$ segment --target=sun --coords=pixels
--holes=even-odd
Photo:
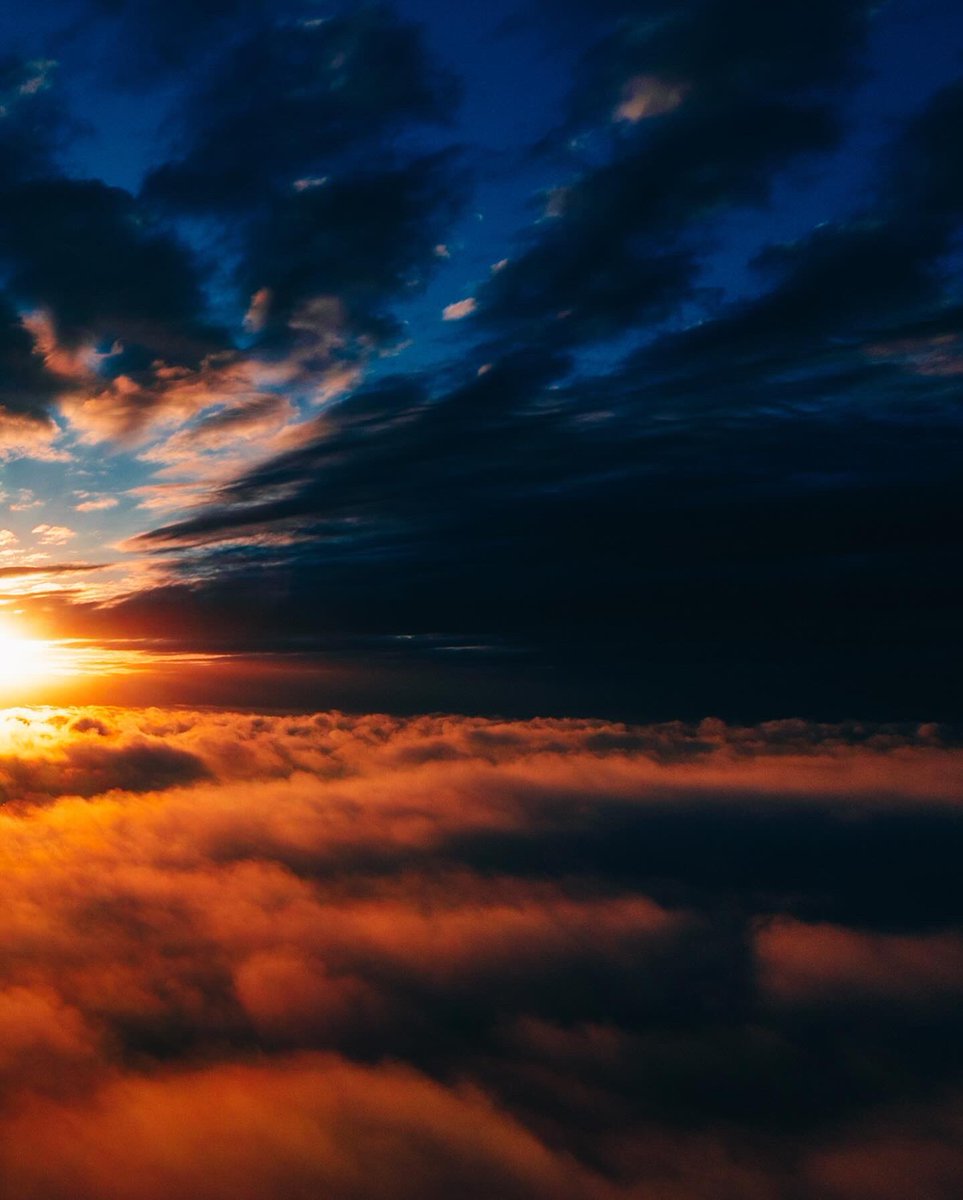
[[[0,623],[0,692],[7,693],[34,685],[58,673],[54,644],[25,635],[9,620],[3,619]]]
[[[35,701],[42,692],[45,703],[63,700],[67,688],[72,695],[77,688],[104,679],[148,672],[160,664],[209,662],[210,656],[188,655],[154,655],[140,648],[114,646],[79,637],[57,638],[50,640],[34,636],[33,631],[18,624],[14,615],[0,617],[0,707]]]

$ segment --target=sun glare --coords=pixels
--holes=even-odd
[[[66,687],[73,696],[78,688],[85,688],[124,676],[140,675],[153,677],[159,672],[210,665],[221,656],[216,655],[160,653],[141,647],[105,644],[82,638],[43,639],[34,635],[8,616],[0,617],[0,707],[25,703],[44,703],[63,702]]]
[[[0,624],[0,690],[5,692],[29,686],[58,673],[55,650],[52,644],[23,634],[7,621]]]

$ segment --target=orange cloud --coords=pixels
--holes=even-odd
[[[615,119],[634,123],[671,112],[681,105],[689,90],[687,85],[668,81],[649,75],[640,75],[629,80],[624,89],[623,97],[614,114]]]
[[[106,708],[3,710],[0,721],[0,1075],[0,1168],[4,1200],[153,1200],[324,1195],[332,1200],[441,1200],[453,1194],[526,1200],[714,1200],[719,1194],[770,1200],[802,1172],[838,1200],[862,1200],[876,1127],[858,1105],[885,1062],[886,1099],[898,1104],[947,1058],[905,1039],[903,1013],[950,1019],[963,986],[963,943],[948,911],[914,918],[943,924],[895,931],[868,926],[905,844],[899,819],[937,822],[926,852],[935,877],[961,826],[960,753],[933,728],[821,727],[793,721],[741,729],[713,723],[632,727],[591,720],[502,721],[456,716],[275,715]],[[896,819],[886,873],[850,884],[858,863],[841,852]],[[818,863],[779,886],[791,859],[818,819]],[[862,914],[865,926],[799,915],[828,900]],[[918,1142],[934,1180],[953,1154],[933,1133]],[[848,1050],[825,1059],[836,1020]],[[836,1135],[825,1136],[825,1109],[842,1105]],[[806,1041],[810,1013],[818,1013],[819,1038]]]
[[[63,546],[76,535],[75,532],[67,527],[43,523],[34,527],[31,531],[37,538],[39,545]]]
[[[443,310],[443,320],[448,321],[456,321],[461,320],[469,316],[476,311],[477,303],[474,298],[469,297],[446,306]]]
[[[756,943],[764,990],[776,1000],[787,1002],[825,1002],[842,998],[859,999],[876,996],[901,1002],[963,1000],[963,942],[954,934],[919,936],[873,933],[824,924],[807,924],[783,917],[758,931]]]
[[[53,420],[44,416],[29,416],[0,409],[0,461],[14,458],[31,458],[41,461],[64,462],[71,460],[71,453],[55,445],[62,438],[62,430]]]
[[[9,1200],[45,1193],[103,1200],[153,1200],[162,1196],[189,1195],[196,1200],[260,1200],[264,1197],[314,1196],[411,1200],[424,1196],[503,1197],[508,1200],[544,1195],[563,1200],[614,1200],[634,1194],[583,1169],[562,1150],[552,1150],[469,1085],[447,1087],[397,1064],[370,1069],[321,1055],[302,1055],[268,1064],[236,1064],[147,1078],[134,1076],[108,1081],[83,1111],[36,1099],[7,1128],[0,1149]]]

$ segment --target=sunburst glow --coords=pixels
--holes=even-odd
[[[76,639],[50,640],[36,637],[9,618],[3,618],[0,622],[0,698],[11,699],[35,691],[37,687],[80,675],[100,674],[108,670],[121,671],[129,669],[128,660],[137,659],[136,655],[113,652]]]
[[[54,643],[36,639],[25,634],[7,620],[0,624],[0,690],[7,692],[31,685],[55,675],[69,673],[70,667],[63,662]]]
[[[66,694],[63,689],[85,681],[88,687],[96,680],[116,680],[120,677],[150,673],[156,678],[158,672],[167,669],[181,670],[187,663],[196,668],[210,664],[219,656],[195,654],[156,653],[149,649],[127,645],[108,645],[81,638],[63,638],[47,639],[36,636],[12,617],[0,617],[0,704],[15,704],[22,701],[49,700]]]

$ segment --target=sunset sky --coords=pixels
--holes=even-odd
[[[0,17],[0,1200],[958,1200],[963,1193],[963,737],[959,624],[963,587],[963,6],[953,0],[6,0]]]
[[[3,6],[0,231],[3,325],[0,439],[4,457],[0,572],[5,610],[45,637],[85,639],[116,666],[130,650],[170,656],[124,697],[194,702],[243,695],[255,704],[627,717],[959,717],[959,395],[962,365],[959,232],[963,201],[963,14],[952,0],[814,0],[801,3],[497,0],[485,5],[261,3],[256,0],[46,2]],[[206,657],[207,669],[172,670],[183,654]]]

